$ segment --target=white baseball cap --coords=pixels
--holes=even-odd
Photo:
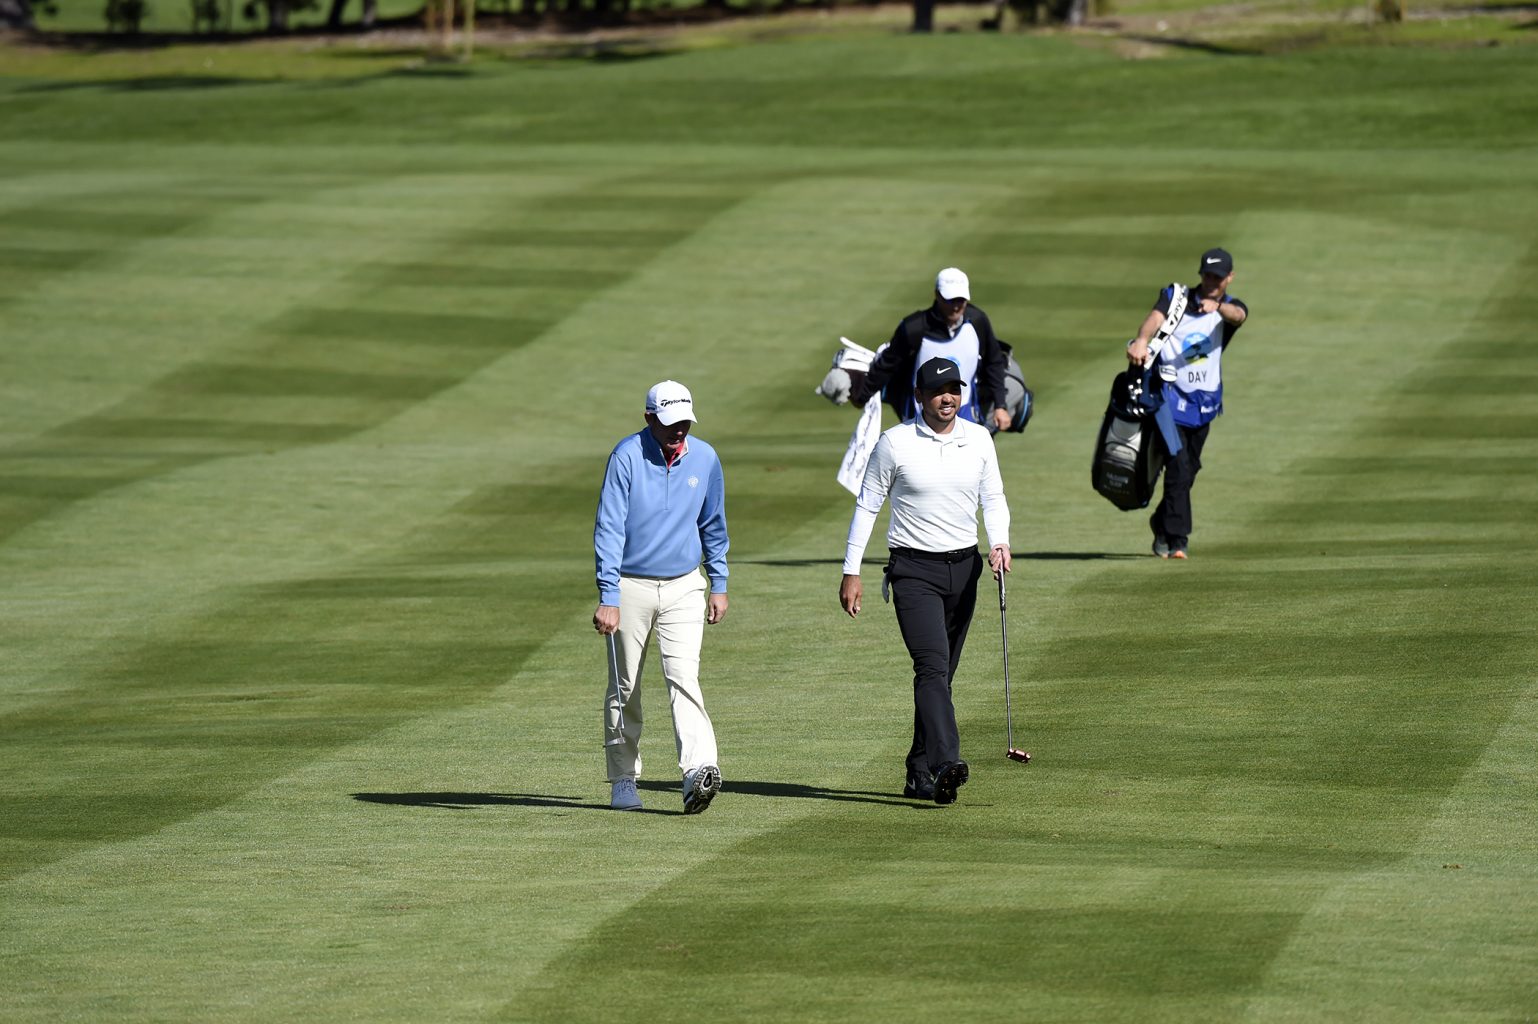
[[[942,298],[947,299],[963,298],[970,301],[968,276],[958,268],[950,267],[942,270],[938,273],[936,280],[936,289]]]
[[[672,380],[665,380],[653,386],[647,393],[645,412],[656,415],[660,423],[666,426],[672,425],[682,420],[697,422],[693,410],[691,393],[684,385]]]

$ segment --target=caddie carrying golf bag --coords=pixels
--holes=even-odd
[[[1141,368],[1131,368],[1118,374],[1113,382],[1108,407],[1097,438],[1092,466],[1093,488],[1123,511],[1145,508],[1150,503],[1166,458],[1166,444],[1160,444],[1158,416],[1168,416],[1168,410],[1163,410],[1163,381],[1174,371],[1159,360],[1189,305],[1189,290],[1178,283],[1169,284],[1170,301],[1163,321],[1148,343],[1148,356]],[[1166,436],[1169,452],[1178,453],[1180,442],[1172,427]]]
[[[1123,511],[1148,507],[1165,461],[1164,448],[1158,439],[1154,413],[1158,400],[1149,372],[1129,369],[1118,374],[1113,382],[1108,407],[1097,438],[1092,466],[1092,482],[1094,489]]]

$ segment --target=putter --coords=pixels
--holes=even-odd
[[[1006,758],[1026,765],[1031,759],[1031,754],[1014,746],[1012,730],[1012,719],[1008,657],[1007,625],[1005,613],[1006,605],[1004,574],[1001,570],[998,575],[1000,617],[1001,615],[1001,633],[1003,653],[1003,669],[1006,712],[1007,747]]]
[[[605,746],[624,744],[624,724],[623,707],[624,700],[619,678],[615,637],[613,633],[606,633],[606,639],[610,674],[616,698],[616,703],[618,714],[618,730],[620,735],[606,741]]]

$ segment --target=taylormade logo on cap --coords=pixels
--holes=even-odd
[[[693,410],[691,393],[684,385],[672,380],[665,380],[655,385],[648,391],[646,399],[646,412],[657,416],[658,421],[664,425],[672,425],[683,420],[697,422]]]
[[[951,267],[941,270],[938,274],[936,280],[936,290],[942,298],[949,300],[960,298],[970,300],[968,276],[958,268]]]

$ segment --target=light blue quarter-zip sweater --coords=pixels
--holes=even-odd
[[[601,605],[618,606],[620,575],[674,578],[699,567],[703,557],[712,593],[726,593],[728,572],[726,558],[729,545],[725,514],[724,480],[719,459],[713,447],[696,437],[688,437],[685,449],[670,467],[666,464],[661,446],[646,428],[622,440],[610,454],[598,504],[594,534],[596,573]]]

